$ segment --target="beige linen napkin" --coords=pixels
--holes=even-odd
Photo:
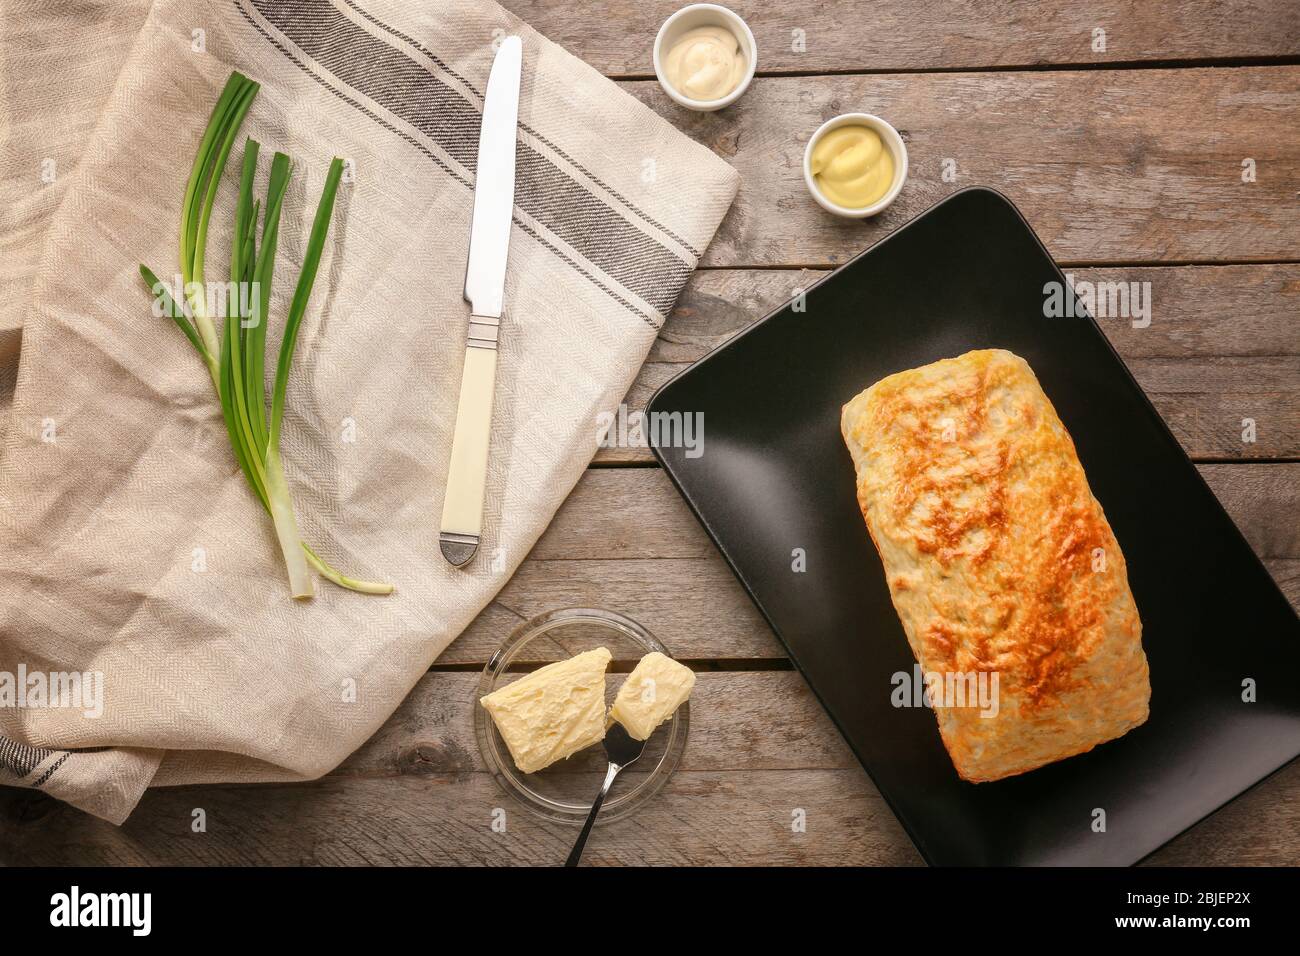
[[[122,66],[148,11],[150,0],[69,0],[55,5],[45,0],[8,0],[0,16],[0,323],[0,439],[3,435],[14,387],[23,318],[44,235]]]
[[[616,407],[738,187],[735,172],[626,94],[493,3],[374,0],[161,0],[108,16],[104,4],[10,3],[0,56],[7,143],[0,172],[7,273],[0,331],[21,329],[21,355],[0,457],[0,782],[41,788],[95,814],[121,822],[149,785],[310,779],[329,771],[376,730],[437,656],[502,586],[543,530],[595,452],[600,412]],[[243,132],[292,156],[296,173],[285,206],[271,322],[274,349],[330,157],[345,157],[349,170],[299,343],[284,434],[285,462],[304,533],[340,571],[396,583],[392,598],[358,596],[322,582],[312,603],[292,603],[271,526],[236,468],[206,370],[171,322],[153,317],[137,263],[175,274],[179,205],[195,148],[222,85],[233,68],[263,83]],[[498,38],[512,32],[524,38],[517,188],[482,552],[467,572],[446,566],[436,542],[468,317],[462,293],[482,92]],[[91,699],[4,706],[4,674],[78,675],[91,690],[102,673],[101,715]],[[242,144],[226,168],[209,246],[208,276],[225,272]],[[93,46],[76,19],[81,9],[105,36],[97,71],[124,50],[115,83],[55,54],[50,36]],[[39,197],[42,155],[70,153],[61,166],[55,192]],[[46,108],[15,107],[44,83]],[[43,42],[42,56],[13,48]]]

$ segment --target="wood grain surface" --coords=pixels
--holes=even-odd
[[[1010,0],[813,0],[798,3],[747,0],[726,4],[744,18],[756,37],[760,74],[993,69],[1178,61],[1294,60],[1300,52],[1300,8],[1293,4],[1263,0],[1179,0],[1175,3],[1155,3],[1150,0],[1035,0],[1030,4]],[[609,76],[653,76],[652,51],[654,37],[663,21],[684,4],[679,0],[608,0],[597,5],[566,0],[504,0],[504,5],[553,40]],[[1095,30],[1104,30],[1104,48],[1099,50]]]
[[[38,794],[24,793],[6,803],[0,822],[0,862],[43,865],[74,860],[93,865],[140,864],[555,864],[563,859],[576,829],[536,819],[512,802],[487,772],[475,741],[472,717],[478,674],[433,672],[424,678],[385,727],[333,774],[311,785],[193,787],[151,791],[126,825],[114,828]],[[922,862],[904,832],[799,675],[791,672],[705,673],[698,675],[687,753],[666,789],[634,816],[599,828],[589,845],[590,864],[916,864]],[[1273,776],[1154,855],[1151,864],[1237,864],[1274,860],[1277,834],[1294,834],[1300,825],[1300,764]],[[571,772],[598,788],[602,773],[592,757],[580,757]],[[206,811],[208,832],[192,833],[193,810]],[[807,826],[802,833],[791,825],[800,810]]]
[[[673,104],[656,82],[629,82],[624,87],[731,163],[743,175],[739,195],[703,260],[706,266],[822,266],[840,263],[960,187],[992,185],[1014,201],[1058,262],[1082,263],[1294,261],[1300,254],[1300,137],[1284,132],[1300,129],[1300,66],[1278,67],[863,75],[759,78],[733,107],[716,113],[695,113]],[[904,138],[909,152],[909,178],[901,195],[887,210],[870,220],[838,220],[810,201],[801,171],[806,140],[824,120],[856,110],[888,118]],[[1243,161],[1255,160],[1256,182],[1242,182]],[[954,164],[952,182],[943,179],[947,160]]]
[[[1016,203],[1050,251],[1079,280],[1151,283],[1150,327],[1103,319],[1100,325],[1294,607],[1300,605],[1300,11],[1294,0],[1037,0],[809,0],[797,3],[734,2],[757,36],[760,74],[736,106],[715,114],[694,114],[671,103],[653,79],[650,45],[679,0],[505,0],[505,5],[735,166],[743,178],[737,200],[625,400],[634,410],[673,375],[944,196],[971,184],[993,185]],[[0,864],[554,864],[564,859],[574,830],[533,818],[510,801],[485,768],[472,727],[479,670],[506,634],[535,614],[574,604],[611,607],[641,621],[698,672],[687,751],[665,790],[633,817],[598,829],[584,859],[593,864],[918,864],[920,856],[734,576],[644,446],[604,448],[511,581],[444,654],[378,734],[329,776],[299,785],[190,787],[151,791],[124,827],[113,827],[33,791],[0,788]],[[824,214],[807,196],[800,166],[809,133],[834,114],[859,110],[881,114],[899,129],[908,145],[911,176],[897,203],[876,219],[848,222]],[[1300,864],[1300,765],[1299,761],[1279,771],[1155,854],[1151,864]],[[566,769],[596,786],[599,758],[585,754]],[[191,811],[207,810],[208,832],[192,833]],[[796,810],[806,813],[805,833],[790,826]],[[492,827],[498,809],[506,813],[504,833]],[[534,664],[564,652],[541,648]]]

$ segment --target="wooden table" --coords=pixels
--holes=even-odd
[[[1293,603],[1300,602],[1300,10],[1294,0],[1036,0],[817,0],[733,3],[755,30],[761,73],[735,108],[696,115],[673,106],[653,80],[649,46],[677,0],[606,0],[601,4],[508,0],[506,5],[732,163],[744,176],[740,194],[628,397],[638,407],[660,383],[833,267],[957,188],[991,184],[1015,200],[1058,261],[1081,278],[1151,282],[1154,305],[1150,328],[1103,321],[1107,334]],[[482,664],[503,635],[527,617],[564,605],[608,606],[642,621],[699,672],[688,750],[668,788],[634,818],[598,830],[586,853],[592,864],[916,864],[919,855],[705,535],[645,449],[602,452],[513,580],[445,654],[376,737],[325,779],[305,785],[183,788],[149,793],[126,825],[117,829],[32,792],[6,791],[0,802],[0,860],[41,863],[540,863],[562,861],[575,832],[535,821],[513,806],[486,772],[472,734],[473,693]],[[799,171],[805,138],[826,118],[852,109],[878,113],[898,126],[911,152],[911,178],[895,206],[873,221],[851,223],[827,217],[807,198]],[[1152,856],[1158,864],[1300,864],[1300,768],[1297,761]],[[189,830],[194,807],[207,809],[208,833]],[[806,832],[791,831],[794,810],[806,811]],[[491,827],[498,807],[507,810],[504,834]],[[1243,441],[1244,419],[1254,420],[1255,441]]]

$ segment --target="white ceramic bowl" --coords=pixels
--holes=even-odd
[[[733,103],[747,90],[755,74],[757,61],[757,46],[752,31],[739,15],[720,5],[708,3],[698,3],[683,7],[665,21],[658,32],[653,47],[653,64],[658,81],[668,95],[681,106],[700,112],[716,111]],[[688,98],[674,88],[665,75],[663,60],[676,41],[689,30],[709,26],[724,26],[738,38],[741,52],[746,58],[748,66],[745,76],[735,90],[720,99],[704,101]]]
[[[804,153],[803,172],[807,188],[817,203],[830,212],[843,217],[862,218],[873,216],[887,208],[900,193],[908,174],[908,156],[906,147],[900,135],[892,125],[875,115],[863,113],[850,113],[837,116],[823,124],[810,137]],[[890,187],[882,197],[870,206],[858,208],[840,206],[827,198],[818,187],[811,169],[812,152],[819,141],[830,130],[847,125],[860,125],[869,127],[877,132],[886,148],[890,150],[894,163],[894,178]]]

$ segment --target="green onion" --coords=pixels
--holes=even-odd
[[[312,597],[314,590],[308,566],[339,586],[366,593],[390,594],[392,585],[357,580],[338,573],[301,539],[281,458],[280,439],[287,385],[297,338],[325,245],[342,170],[342,159],[333,159],[317,210],[281,342],[268,422],[264,380],[267,316],[283,201],[290,177],[289,157],[277,151],[273,156],[265,204],[252,197],[260,144],[248,138],[246,142],[233,234],[230,273],[234,304],[219,336],[207,309],[204,266],[208,228],[219,182],[234,141],[260,85],[233,72],[214,109],[193,164],[182,207],[180,249],[185,308],[180,307],[150,269],[142,264],[139,270],[165,312],[177,324],[206,363],[216,388],[235,458],[257,498],[272,518],[295,599]],[[256,235],[259,215],[264,218],[260,243]]]

